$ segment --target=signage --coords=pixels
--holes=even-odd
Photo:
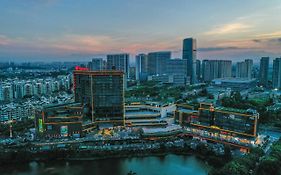
[[[61,136],[66,137],[68,136],[68,126],[61,126],[60,131]]]
[[[41,119],[38,120],[39,126],[39,132],[41,132],[42,134],[43,130],[43,120]]]
[[[90,70],[89,69],[84,67],[76,66],[75,65],[75,70],[86,71]]]

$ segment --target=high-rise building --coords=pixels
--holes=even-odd
[[[197,82],[196,77],[196,63],[197,51],[196,40],[192,38],[187,38],[183,40],[183,45],[182,58],[187,60],[187,77],[190,77],[190,81],[192,85],[193,84]]]
[[[260,61],[260,67],[259,80],[259,84],[263,86],[267,87],[268,83],[268,79],[269,63],[269,57],[262,57]]]
[[[200,60],[196,60],[196,75],[197,81],[201,79],[201,61]]]
[[[203,60],[202,66],[203,70],[203,80],[207,82],[209,82],[216,78],[227,78],[231,77],[232,67],[232,62],[228,60]]]
[[[14,97],[17,99],[19,99],[23,97],[24,95],[24,82],[18,81],[20,82],[16,82],[14,86]]]
[[[116,70],[98,71],[75,70],[73,76],[74,74],[74,85],[75,101],[83,104],[88,107],[89,111],[90,121],[102,124],[107,123],[113,125],[124,125],[124,73],[121,71]]]
[[[91,62],[88,63],[88,66],[89,70],[94,71],[104,70],[103,69],[103,59],[101,58],[93,58]]]
[[[253,62],[254,61],[250,59],[246,59],[246,60],[242,62],[238,62],[237,64],[236,71],[236,77],[239,78],[246,78],[251,79],[252,77]]]
[[[281,89],[281,58],[276,58],[273,62],[273,71],[272,78],[273,88],[277,89]]]
[[[139,54],[137,55],[136,56],[136,80],[146,80],[147,78],[148,62],[147,64],[148,60],[147,60],[148,58],[146,54]]]
[[[130,80],[136,80],[136,67],[131,66],[130,68],[129,66],[129,76]]]
[[[169,51],[161,51],[157,52],[154,52],[148,53],[147,63],[148,75],[161,75],[166,73],[166,69],[168,60],[171,58],[171,52]]]
[[[34,95],[40,96],[41,95],[42,95],[43,88],[42,83],[36,83],[34,86]]]
[[[127,79],[129,78],[129,54],[127,53],[123,53],[119,54],[113,54],[107,55],[107,70],[118,70],[123,71]]]
[[[24,86],[24,96],[28,96],[28,97],[33,95],[33,88],[32,84],[29,83],[31,82],[27,82]]]
[[[2,87],[2,91],[3,95],[2,94],[3,101],[9,102],[13,100],[13,90],[12,85],[8,84]]]
[[[167,61],[166,74],[171,75],[183,75],[181,76],[186,77],[187,67],[187,63],[186,65],[187,60],[181,59],[170,59]]]

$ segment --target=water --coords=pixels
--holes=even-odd
[[[193,156],[168,155],[166,156],[157,157],[151,156],[152,157],[134,158],[120,158],[103,160],[66,162],[64,161],[59,162],[41,163],[32,162],[28,164],[24,165],[18,165],[11,167],[1,167],[0,170],[1,174],[12,175],[81,175],[127,175],[128,172],[132,171],[140,175],[173,175],[171,174],[180,175],[208,175],[208,167],[204,163]]]

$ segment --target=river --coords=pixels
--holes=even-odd
[[[125,158],[118,158],[101,160],[81,161],[69,162],[61,161],[42,163],[31,162],[31,163],[25,165],[21,165],[9,166],[0,167],[1,174],[10,175],[81,175],[127,175],[130,171],[134,172],[138,175],[173,175],[208,175],[208,166],[194,156],[185,156],[169,154],[170,155],[156,157],[156,156],[145,157]]]

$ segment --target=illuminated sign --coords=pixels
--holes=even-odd
[[[61,136],[66,137],[68,136],[68,126],[61,126],[60,131]]]
[[[38,120],[39,126],[39,132],[43,132],[43,120],[41,119]]]
[[[76,66],[75,65],[75,70],[86,71],[90,70],[89,69],[84,67]]]

